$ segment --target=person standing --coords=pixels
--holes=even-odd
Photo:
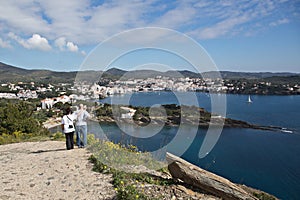
[[[62,118],[62,125],[61,123],[62,130],[64,133],[66,137],[66,146],[67,150],[74,149],[74,135],[75,129],[73,121],[74,121],[74,116],[70,107],[69,107],[65,109],[65,114]]]
[[[87,119],[90,118],[90,114],[86,111],[86,107],[82,104],[79,105],[79,109],[76,113],[77,118],[76,121],[76,143],[79,148],[83,148],[87,146]]]

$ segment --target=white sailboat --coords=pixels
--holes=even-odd
[[[252,103],[253,101],[252,102],[251,98],[249,94],[247,103]]]

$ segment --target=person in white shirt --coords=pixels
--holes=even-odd
[[[86,111],[86,107],[82,104],[79,105],[79,109],[80,110],[76,111],[76,117],[77,115],[76,122],[76,143],[79,148],[83,148],[87,146],[87,121],[89,117],[90,119],[90,114]]]
[[[67,150],[74,149],[74,138],[73,140],[75,129],[73,121],[74,121],[74,116],[70,107],[68,107],[65,112],[65,114],[62,118],[62,122],[61,126],[64,133],[66,137],[66,146]]]

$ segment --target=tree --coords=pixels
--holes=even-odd
[[[45,131],[45,130],[39,122],[39,121],[35,119],[32,115],[35,109],[34,105],[28,102],[22,101],[19,102],[14,104],[10,103],[6,103],[8,104],[4,107],[0,107],[0,132],[1,136],[4,133],[8,134],[12,134],[15,132],[19,131],[23,133],[41,134],[46,132]]]

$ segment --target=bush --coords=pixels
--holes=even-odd
[[[22,142],[31,141],[29,142],[45,140],[49,140],[49,137],[46,135],[37,135],[30,133],[23,133],[19,131],[17,131],[12,134],[10,134],[2,133],[0,136],[0,145],[13,143]]]
[[[130,200],[137,199],[142,199],[146,200],[150,199],[141,190],[143,187],[144,183],[160,185],[168,185],[173,184],[173,180],[165,179],[161,178],[144,173],[129,173],[122,171],[116,170],[114,166],[118,167],[122,166],[131,165],[133,163],[137,166],[145,164],[149,165],[154,168],[157,168],[163,164],[157,161],[152,158],[150,153],[143,153],[139,152],[136,146],[132,145],[128,145],[128,147],[124,147],[119,144],[115,144],[112,142],[99,140],[94,138],[94,135],[90,134],[88,138],[89,147],[88,148],[93,154],[89,159],[94,165],[93,170],[98,172],[105,173],[109,173],[113,175],[113,184],[117,193],[118,199]],[[119,163],[116,165],[115,163]]]
[[[262,200],[276,200],[276,198],[270,195],[263,192],[259,192],[261,193],[254,193],[253,195],[259,199]]]
[[[53,140],[61,140],[65,139],[65,135],[61,132],[57,132],[53,134],[52,133],[51,138]]]
[[[33,117],[34,106],[31,103],[23,101],[14,104],[10,103],[7,103],[5,107],[0,107],[0,131],[11,135],[15,132],[21,132],[25,134],[29,134],[38,135],[47,134],[47,131],[42,127],[41,123]]]
[[[151,153],[147,152],[139,152],[137,148],[133,145],[128,145],[128,147],[124,149],[124,145],[118,144],[116,144],[110,141],[97,140],[95,139],[93,143],[89,145],[88,149],[92,152],[97,159],[106,164],[114,168],[120,168],[126,166],[134,165],[137,166],[141,165],[149,167],[151,169],[158,169],[162,167],[165,163],[159,162],[152,157]]]

